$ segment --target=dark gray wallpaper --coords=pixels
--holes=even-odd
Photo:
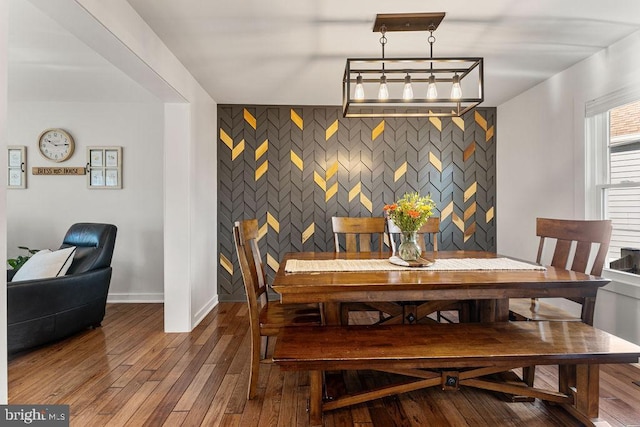
[[[244,291],[232,237],[233,221],[257,217],[261,229],[260,248],[271,280],[282,256],[291,251],[333,251],[331,216],[382,216],[384,204],[393,202],[407,192],[429,193],[436,203],[441,219],[439,250],[473,249],[496,251],[495,211],[496,197],[495,140],[496,108],[478,108],[462,118],[433,118],[343,119],[340,107],[298,107],[239,105],[219,105],[218,110],[218,216],[219,224],[218,273],[219,296],[221,301],[244,300]]]

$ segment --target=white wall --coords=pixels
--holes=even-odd
[[[217,302],[216,276],[217,216],[216,175],[216,104],[125,0],[113,0],[106,2],[95,0],[29,0],[138,83],[164,102],[164,121],[157,121],[150,132],[161,130],[163,139],[156,141],[158,149],[162,146],[163,156],[164,182],[153,189],[163,193],[164,222],[163,227],[164,257],[165,331],[190,331]],[[7,29],[7,2],[0,1],[0,149],[5,146],[6,101]],[[6,293],[5,278],[0,278],[0,344],[6,344]],[[7,402],[7,375],[6,352],[0,352],[0,403]],[[0,240],[5,241],[5,210],[0,208]],[[0,180],[0,197],[5,193],[5,185]],[[131,162],[125,149],[124,164]],[[0,246],[0,256],[4,256],[5,244]],[[81,132],[83,142],[87,132],[84,128]],[[123,179],[126,187],[129,181],[126,173]],[[139,207],[137,203],[129,208],[135,209]],[[4,149],[0,159],[7,155]],[[55,126],[68,126],[58,122]],[[114,206],[113,211],[123,208]],[[176,294],[180,298],[169,298]],[[109,108],[105,105],[95,108]]]
[[[11,144],[27,146],[27,189],[7,191],[7,248],[9,256],[24,254],[17,246],[54,249],[59,246],[68,227],[74,222],[102,222],[115,224],[118,228],[109,301],[163,301],[163,148],[161,142],[163,138],[163,103],[56,103],[52,102],[34,103],[11,102],[8,112],[8,133]],[[123,146],[123,188],[118,190],[87,189],[87,176],[53,176],[31,175],[31,168],[35,166],[86,166],[88,146]],[[37,137],[47,127],[62,127],[72,134],[76,146],[73,157],[60,165],[43,158],[37,148]]]
[[[535,233],[535,218],[539,216],[580,219],[586,217],[585,196],[585,102],[638,84],[638,71],[640,67],[640,31],[622,40],[503,104],[498,106],[499,125],[497,131],[497,232],[498,252],[534,261],[538,243]],[[616,325],[633,318],[628,310],[632,306],[632,314],[640,312],[640,299],[631,304],[625,302],[625,310],[621,308],[622,301],[610,295],[606,300],[606,306],[596,307],[596,325]],[[628,339],[639,336],[640,323],[636,322],[634,332],[618,329],[607,329]],[[602,316],[620,316],[619,320],[609,321]],[[605,299],[599,299],[597,305],[605,304]]]
[[[166,103],[164,113],[164,238],[165,332],[189,332],[217,302],[216,266],[217,226],[217,172],[216,165],[217,105],[144,21],[125,0],[30,0],[61,22],[65,22],[69,30],[136,81]],[[64,9],[72,9],[71,15]]]

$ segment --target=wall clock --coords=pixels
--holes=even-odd
[[[42,132],[38,140],[38,146],[41,153],[45,158],[57,162],[62,162],[68,160],[72,155],[74,151],[75,145],[74,141],[71,135],[63,129],[55,128],[51,128]]]

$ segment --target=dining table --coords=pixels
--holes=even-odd
[[[543,266],[486,251],[460,251],[424,252],[422,258],[433,261],[431,266],[418,268],[398,266],[389,262],[390,252],[299,252],[287,253],[280,264],[271,287],[279,296],[282,304],[295,303],[320,303],[323,313],[323,322],[327,325],[340,325],[340,304],[348,302],[450,301],[473,300],[478,308],[474,320],[482,322],[508,321],[509,298],[551,298],[555,297],[596,299],[597,289],[609,283],[608,279],[551,266]]]

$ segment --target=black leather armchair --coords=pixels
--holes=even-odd
[[[13,282],[7,283],[8,339],[8,349],[10,353],[33,347],[63,338],[86,328],[100,326],[105,314],[106,303],[112,272],[111,264],[116,238],[117,226],[109,224],[87,223],[78,223],[71,226],[65,236],[60,249],[76,245],[76,250],[73,261],[66,275],[61,277]],[[12,271],[8,270],[8,281],[13,276]]]

